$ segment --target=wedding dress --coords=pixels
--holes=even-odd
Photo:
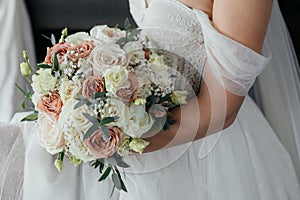
[[[235,122],[227,129],[194,142],[150,153],[127,157],[126,161],[131,167],[126,170],[126,176],[124,180],[129,193],[115,191],[112,197],[110,197],[113,185],[110,179],[98,184],[98,171],[87,165],[80,165],[77,169],[65,160],[62,172],[58,173],[53,164],[55,158],[49,155],[37,142],[34,123],[4,125],[5,131],[23,132],[26,146],[25,159],[23,193],[23,200],[92,200],[96,199],[131,200],[219,200],[275,200],[300,199],[300,187],[292,161],[288,153],[279,141],[266,120],[251,98],[246,97]],[[199,10],[189,8],[175,0],[153,0],[147,9],[144,0],[130,0],[131,12],[137,23],[149,37],[153,46],[171,51],[185,58],[194,65],[200,74],[205,70],[204,65],[215,55],[218,61],[237,63],[232,66],[232,72],[236,72],[236,78],[224,68],[224,74],[219,74],[228,90],[238,94],[245,94],[253,83],[256,75],[260,74],[270,57],[268,47],[264,48],[262,55],[256,53],[244,46],[220,34],[213,28],[207,15]],[[6,154],[0,151],[0,156],[1,168],[0,175],[0,199],[22,199],[21,195],[13,195],[14,192],[22,193],[21,185],[23,178],[21,169],[23,160],[22,146],[18,146],[15,141],[20,140],[21,134],[9,138],[1,131],[0,140],[12,154]],[[184,75],[193,79],[199,78],[191,70],[187,70]],[[13,149],[8,140],[19,147],[15,153],[9,150]],[[19,173],[12,177],[15,171],[13,167],[19,168]],[[248,67],[254,67],[249,69],[238,68],[242,64]],[[18,122],[21,116],[16,116],[14,122]],[[242,84],[238,80],[245,80]]]

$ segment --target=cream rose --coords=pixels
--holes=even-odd
[[[63,107],[63,102],[61,101],[59,93],[56,91],[52,91],[51,93],[40,97],[40,98],[36,106],[38,110],[43,112],[45,113],[52,118],[57,119],[59,118],[59,114],[61,113],[62,105]]]
[[[75,110],[74,109],[75,105],[79,102],[78,101],[74,99],[71,99],[66,102],[66,103],[62,108],[61,114],[58,122],[59,126],[61,129],[65,129],[68,125],[70,125],[76,129],[76,131],[78,131],[84,134],[86,133],[88,129],[92,126],[92,123],[82,114],[84,113],[91,114],[91,113],[86,105],[83,105]]]
[[[90,30],[90,34],[92,38],[101,42],[102,43],[111,44],[115,43],[121,38],[126,36],[126,32],[121,30],[117,28],[111,28],[106,25],[100,25],[94,27]]]
[[[154,122],[154,121],[151,117],[145,110],[145,105],[138,106],[134,104],[133,104],[129,107],[130,117],[128,121],[127,120],[126,126],[124,129],[124,133],[134,138],[138,138],[142,136],[145,133],[150,130]]]
[[[114,98],[111,99],[110,98],[104,107],[103,111],[102,109],[101,117],[103,118],[108,117],[112,117],[117,116],[118,118],[119,119],[115,122],[110,123],[110,125],[115,126],[119,126],[117,127],[123,128],[125,127],[129,119],[129,112],[128,108],[121,100]]]
[[[117,66],[119,65],[115,66],[106,70],[104,74],[105,82],[106,86],[106,90],[114,95],[116,95],[117,91],[122,88],[128,88],[130,87],[130,83],[128,80],[128,75],[129,73],[127,69],[121,66]]]
[[[74,44],[72,45],[76,45],[82,42],[86,41],[90,41],[91,39],[91,38],[88,33],[84,32],[77,32],[77,33],[69,35],[69,36],[65,38],[65,41]]]
[[[95,159],[103,158],[107,158],[111,156],[117,151],[120,141],[122,137],[122,133],[120,129],[116,127],[108,127],[109,132],[110,134],[110,138],[109,140],[105,140],[101,131],[99,130],[98,130],[92,134],[89,138],[85,139],[84,143],[91,154],[93,155]]]
[[[133,138],[129,144],[130,149],[131,149],[136,152],[140,154],[142,154],[142,153],[146,147],[151,143],[149,142],[148,142],[140,138],[134,138],[134,140]]]
[[[133,42],[129,42],[125,44],[123,48],[128,55],[130,55],[127,57],[130,57],[130,62],[128,62],[132,65],[135,65],[141,62],[143,62],[144,59],[145,61],[145,53],[143,49],[143,45],[139,41],[135,41]]]
[[[57,81],[57,77],[55,77],[50,73],[52,73],[51,69],[39,69],[36,75],[35,73],[32,77],[33,84],[32,82],[32,87],[35,93],[43,94],[52,90],[56,87]]]
[[[113,66],[119,65],[127,68],[129,60],[124,50],[119,47],[119,45],[113,44],[102,44],[104,45],[100,45],[95,48],[94,49],[88,59],[88,64],[92,67],[94,76],[102,76],[105,72],[105,71]]]
[[[72,98],[74,98],[76,97],[79,92],[80,94],[81,88],[81,84],[79,80],[73,81],[65,78],[65,79],[62,80],[61,83],[59,90],[60,95],[63,102],[64,103],[66,103],[66,101]]]
[[[38,120],[37,124],[38,124],[37,134],[38,140],[41,146],[45,148],[49,153],[53,155],[58,153],[64,150],[65,146],[64,134],[59,128],[55,119],[49,117],[49,116],[42,112],[41,111],[38,115]]]

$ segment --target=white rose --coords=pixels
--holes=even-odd
[[[139,85],[138,92],[138,98],[142,98],[146,99],[150,94],[151,96],[151,81],[149,77],[149,76],[151,72],[147,66],[141,65],[142,66],[135,67],[135,72],[138,78]]]
[[[99,45],[95,48],[93,50],[88,58],[88,65],[92,66],[94,76],[102,76],[106,70],[112,67],[113,66],[120,65],[126,67],[128,66],[129,59],[128,58],[125,51],[118,46],[120,45],[112,44],[102,44],[104,45]]]
[[[145,59],[145,52],[143,50],[143,46],[140,41],[135,41],[133,42],[129,42],[125,44],[123,48],[127,54],[128,54],[130,58],[130,62],[128,62],[132,65],[135,65],[139,63],[142,63]]]
[[[111,68],[106,70],[104,74],[106,89],[109,92],[116,96],[116,93],[119,89],[124,88],[128,88],[130,87],[130,83],[128,80],[128,71],[125,67],[119,66],[115,66]]]
[[[120,99],[112,98],[111,100],[110,98],[104,107],[102,114],[101,112],[101,116],[102,118],[109,117],[113,117],[117,116],[118,118],[119,119],[115,122],[112,122],[111,125],[117,126],[121,128],[122,129],[126,126],[129,119],[129,113],[128,106],[125,105]]]
[[[91,38],[88,33],[84,32],[77,32],[77,33],[70,35],[64,39],[66,40],[64,41],[71,43],[75,45],[77,45],[82,42],[89,40],[91,40]]]
[[[111,28],[106,25],[100,25],[94,27],[90,30],[90,34],[92,38],[99,41],[103,43],[110,44],[116,43],[119,39],[126,36],[126,32],[121,30],[117,28]]]
[[[39,74],[34,74],[32,77],[32,82],[33,80],[32,87],[35,93],[44,94],[42,93],[48,92],[54,89],[57,83],[57,77],[55,77],[50,73],[52,72],[51,69],[40,69],[36,72]]]
[[[128,120],[126,126],[124,129],[124,133],[134,138],[138,138],[142,136],[145,133],[150,130],[154,122],[154,121],[151,117],[145,110],[145,105],[140,105],[140,106],[133,104],[129,107],[130,117],[129,122]]]
[[[41,111],[38,115],[38,125],[37,134],[38,140],[41,146],[45,148],[49,153],[53,155],[58,153],[64,150],[65,146],[64,134],[59,128],[56,121],[52,118],[51,118],[46,114],[42,112]]]
[[[62,80],[59,90],[59,92],[61,99],[64,102],[62,103],[66,103],[66,101],[72,98],[75,98],[80,92],[81,88],[81,84],[79,80],[77,80],[73,81],[65,78],[65,79]]]
[[[70,125],[71,126],[74,127],[76,130],[84,134],[86,133],[88,129],[92,126],[92,123],[82,114],[85,113],[89,114],[91,113],[86,105],[83,105],[75,110],[74,111],[74,107],[78,102],[78,101],[74,99],[69,99],[64,105],[61,112],[60,117],[58,121],[59,127],[63,130],[68,129]]]

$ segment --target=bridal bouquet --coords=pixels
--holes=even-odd
[[[110,174],[116,189],[127,191],[118,168],[130,167],[123,160],[131,151],[142,153],[149,143],[142,139],[143,134],[156,127],[166,130],[175,122],[170,119],[172,109],[181,104],[186,103],[187,91],[174,89],[174,81],[177,75],[175,70],[165,64],[164,56],[147,47],[147,40],[142,38],[139,29],[132,30],[127,19],[124,25],[124,30],[103,25],[93,27],[89,33],[79,32],[68,36],[65,28],[58,43],[53,35],[49,38],[52,42],[52,47],[48,48],[46,57],[42,63],[37,64],[34,71],[25,50],[23,56],[25,60],[20,66],[22,75],[26,77],[31,86],[27,91],[18,86],[27,99],[21,106],[27,108],[28,100],[32,101],[32,108],[34,112],[23,119],[23,121],[37,121],[37,134],[40,145],[52,155],[58,156],[55,162],[56,168],[61,172],[64,157],[68,158],[70,162],[77,166],[81,163],[90,163],[94,168],[98,168],[101,175],[99,181],[105,180]]]

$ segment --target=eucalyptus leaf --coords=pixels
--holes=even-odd
[[[108,176],[110,173],[112,169],[111,167],[108,167],[103,174],[99,179],[98,181],[100,182],[101,181],[105,180]]]
[[[120,178],[119,177],[115,172],[114,174],[113,172],[112,177],[113,182],[117,189],[121,190],[122,189],[121,182]]]
[[[138,35],[139,35],[142,30],[143,29],[133,29],[135,30],[131,31],[128,37],[128,41],[134,41]]]
[[[118,164],[116,159],[113,157],[108,157],[110,158],[106,158],[108,159],[106,160],[109,165],[113,166],[117,166],[117,164]]]
[[[27,116],[22,119],[21,118],[21,122],[28,121],[34,121],[38,119],[38,115],[34,113],[32,114],[31,114]]]
[[[97,118],[86,113],[82,113],[85,118],[89,120],[89,121],[95,125],[99,126],[99,123]]]
[[[104,167],[105,166],[103,162],[100,162],[99,171],[100,175],[103,171]]]
[[[172,125],[176,123],[176,120],[174,120],[168,119],[167,122],[169,125]]]
[[[21,105],[22,109],[26,110],[25,109],[26,107],[25,102],[24,100]]]
[[[86,102],[87,101],[81,100],[74,106],[74,110],[75,110],[82,106],[86,104]]]
[[[103,134],[105,140],[109,140],[110,138],[110,134],[108,129],[107,126],[101,125],[103,126],[100,126],[101,133]]]
[[[126,192],[128,192],[126,187],[123,181],[120,173],[118,169],[116,167],[115,170],[118,176],[121,183],[121,189]]]
[[[117,44],[121,46],[121,47],[124,46],[127,40],[126,38],[121,38],[115,43]]]
[[[56,40],[54,34],[51,34],[51,42],[53,46],[56,45]]]
[[[102,119],[100,124],[103,125],[104,125],[115,121],[119,118],[115,116],[113,117],[107,117],[103,119]]]
[[[98,124],[95,124],[91,126],[86,133],[85,132],[84,139],[85,139],[89,138],[94,132],[98,130],[99,126]]]
[[[127,31],[131,29],[131,25],[128,18],[126,18],[124,22],[124,30]]]
[[[118,161],[118,166],[124,168],[129,168],[130,166],[126,163],[124,161],[120,161],[119,163]]]

